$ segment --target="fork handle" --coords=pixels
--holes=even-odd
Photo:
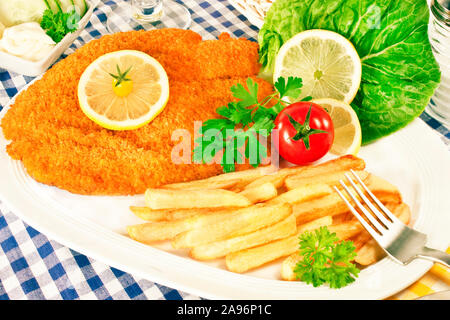
[[[441,263],[448,267],[450,267],[450,254],[448,254],[442,251],[430,248],[429,248],[425,246],[422,250],[422,252],[418,254],[418,258],[419,257]]]

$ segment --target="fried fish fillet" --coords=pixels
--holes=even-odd
[[[270,84],[256,77],[260,67],[258,60],[258,47],[256,43],[243,39],[232,39],[226,34],[221,35],[218,40],[203,41],[196,32],[174,29],[164,29],[151,31],[136,31],[108,35],[90,42],[54,66],[40,79],[19,95],[1,122],[5,137],[12,141],[7,147],[7,151],[12,158],[22,161],[28,173],[38,181],[80,194],[126,195],[143,193],[145,189],[171,183],[205,178],[223,172],[219,164],[174,164],[171,160],[171,149],[180,141],[172,141],[172,132],[177,129],[187,129],[193,138],[194,121],[204,121],[217,116],[215,109],[233,100],[230,87],[238,82],[244,84],[248,76],[257,80],[261,97],[268,95],[274,90]],[[165,69],[169,77],[170,93],[169,101],[163,112],[147,125],[137,130],[125,131],[113,131],[102,128],[84,115],[78,104],[77,87],[80,76],[89,64],[104,53],[125,49],[139,50],[149,54],[159,61]]]

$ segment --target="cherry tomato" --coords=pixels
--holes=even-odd
[[[289,162],[298,165],[306,164],[317,160],[324,156],[330,149],[334,139],[334,129],[332,121],[329,115],[320,105],[310,102],[303,101],[294,103],[286,107],[280,112],[275,120],[275,127],[278,131],[279,138],[276,146],[280,155]]]

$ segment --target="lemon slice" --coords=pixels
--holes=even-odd
[[[288,78],[290,76],[302,78],[303,82],[302,92],[299,100],[310,95],[313,99],[326,98],[331,98],[349,103],[352,101],[358,91],[361,79],[361,62],[357,52],[351,42],[339,34],[334,32],[325,30],[314,29],[299,33],[282,45],[276,57],[274,71],[274,83],[280,77]]]
[[[356,155],[359,151],[361,144],[361,129],[359,120],[356,113],[350,105],[344,102],[329,98],[322,99],[313,100],[313,102],[323,107],[329,114],[333,122],[334,128],[334,141],[330,151],[334,154],[339,155],[351,154]]]
[[[78,97],[81,109],[90,119],[103,127],[114,130],[126,130],[139,128],[151,121],[164,109],[169,97],[169,86],[167,74],[158,61],[143,52],[131,50],[123,50],[106,54],[98,58],[87,67],[82,75],[78,84]],[[122,80],[118,81],[120,75]]]

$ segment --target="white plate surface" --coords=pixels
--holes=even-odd
[[[338,290],[323,287],[317,288],[298,282],[286,282],[279,280],[280,260],[246,274],[235,274],[226,270],[222,259],[207,263],[191,260],[184,251],[171,249],[168,243],[153,247],[136,242],[127,237],[125,227],[130,224],[143,223],[129,211],[129,205],[143,205],[143,196],[81,196],[53,187],[40,184],[28,176],[21,162],[12,160],[7,154],[5,149],[8,142],[0,132],[0,199],[16,214],[27,223],[51,238],[77,251],[116,268],[170,287],[211,299],[380,299],[388,297],[403,289],[421,277],[432,265],[430,261],[416,260],[407,266],[402,266],[387,258],[363,270],[353,284]],[[360,156],[366,160],[368,170],[388,180],[400,188],[405,202],[412,208],[414,227],[429,235],[429,245],[441,249],[446,249],[450,242],[450,154],[438,137],[423,121],[417,119],[405,128],[394,134],[361,149]],[[1,120],[9,106],[0,113]]]

